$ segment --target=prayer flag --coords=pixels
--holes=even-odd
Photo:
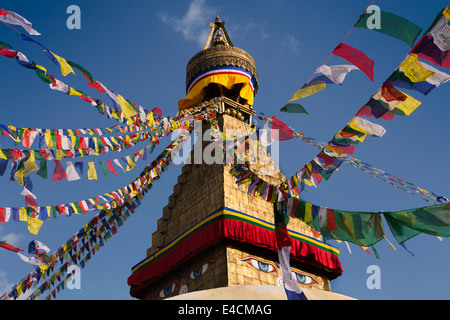
[[[88,179],[91,180],[97,180],[97,175],[95,167],[94,162],[88,162],[89,169],[88,170]]]
[[[110,160],[107,160],[106,163],[108,170],[112,173],[117,176],[117,174],[114,167],[113,166]]]
[[[28,229],[32,234],[37,235],[43,223],[44,222],[35,218],[28,217]]]
[[[437,69],[430,65],[424,62],[418,61],[419,67],[417,68],[423,69],[430,73],[428,77],[422,81],[413,82],[414,76],[411,76],[411,74],[407,75],[404,70],[400,67],[390,76],[388,80],[395,86],[400,88],[418,91],[424,95],[426,95],[432,91],[435,88],[439,87],[439,85],[446,82],[450,80],[450,75]],[[416,56],[418,55],[412,54],[412,55]]]
[[[450,55],[448,55],[448,51],[442,51],[434,42],[432,36],[426,34],[419,42],[411,52],[418,55],[418,57],[422,58],[436,65],[441,66],[446,68],[450,68]]]
[[[316,93],[325,89],[326,88],[326,84],[329,79],[325,76],[319,76],[303,86],[302,88],[298,90],[288,102],[289,102],[310,96]]]
[[[25,29],[30,35],[39,35],[41,34],[32,28],[32,23],[23,17],[16,13],[12,11],[1,9],[0,10],[2,10],[2,14],[0,16],[0,21],[2,21],[6,23],[15,25],[19,25]],[[7,14],[4,13],[7,12]]]
[[[47,246],[38,240],[34,240],[30,242],[28,248],[28,253],[33,255],[36,254],[39,258],[39,255],[43,253],[45,254],[49,252],[50,250]]]
[[[291,247],[287,246],[278,251],[278,255],[281,268],[282,278],[284,287],[288,300],[308,300],[303,291],[298,284],[291,271],[290,264],[290,255]]]
[[[121,108],[123,117],[128,119],[132,117],[133,115],[137,114],[137,112],[136,108],[119,94],[117,96],[119,104]],[[132,123],[127,123],[130,124]]]
[[[360,70],[354,65],[337,65],[331,66],[323,65],[316,69],[316,73],[322,73],[335,84],[342,84],[342,83],[349,72],[353,70]]]
[[[55,160],[54,159],[55,167],[53,175],[53,181],[59,181],[67,178],[68,177],[66,172],[63,167],[60,161],[61,160]]]
[[[35,266],[40,266],[43,262],[39,259],[35,257],[28,257],[19,252],[17,252],[17,254],[21,259],[22,260],[27,263],[31,264]]]
[[[372,12],[375,10],[370,10],[370,6],[369,9],[362,15],[360,17],[358,21],[354,26],[360,28],[368,29],[385,34],[400,40],[406,43],[411,47],[413,46],[417,38],[421,32],[422,28],[404,18],[388,12],[379,11],[380,15],[376,18],[380,18],[379,27],[373,26],[370,22],[371,16],[377,14]]]
[[[67,76],[70,72],[71,73],[75,74],[72,68],[67,62],[65,59],[59,56],[52,52],[50,52],[55,58],[58,62],[61,68],[61,74],[62,72],[63,76]]]
[[[386,131],[382,126],[378,125],[358,116],[355,116],[348,124],[351,128],[362,133],[369,134],[373,136],[382,137]]]
[[[12,251],[18,253],[16,252],[24,251],[24,250],[17,247],[13,246],[9,244],[5,241],[0,241],[0,248],[3,248],[7,250]]]
[[[284,107],[280,109],[280,112],[295,113],[304,113],[308,114],[308,113],[304,108],[304,107],[299,104],[293,103],[289,103],[284,106]]]
[[[450,31],[449,18],[443,13],[450,11],[448,6],[444,11],[440,18],[436,19],[435,22],[428,32],[433,38],[434,44],[443,52],[447,52],[450,48]]]
[[[293,132],[289,127],[288,125],[274,117],[272,119],[272,130],[271,128],[272,139],[282,141],[291,139],[294,137]]]
[[[12,58],[16,57],[16,56],[18,52],[19,51],[15,51],[4,48],[0,46],[0,55],[1,55],[8,58]]]
[[[330,231],[334,230],[338,230],[335,219],[334,209],[330,209],[329,208],[325,209],[327,210],[326,229],[326,230]]]
[[[433,71],[425,69],[425,67],[419,62],[417,54],[412,53],[407,56],[400,66],[404,74],[413,82],[419,82],[424,81],[431,76],[435,74]]]
[[[67,179],[68,181],[72,181],[79,180],[80,178],[80,177],[76,171],[75,167],[74,166],[73,162],[69,161],[67,161],[66,174],[67,172]]]
[[[373,81],[373,71],[374,61],[367,56],[366,54],[361,51],[343,43],[341,43],[333,50],[333,54],[342,58],[348,61],[356,66],[368,76],[371,81]]]

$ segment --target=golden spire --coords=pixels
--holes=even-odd
[[[222,21],[218,14],[217,15],[217,16],[214,23],[210,23],[211,30],[204,47],[203,50],[205,50],[212,46],[218,45],[222,45],[229,46],[233,47],[233,43],[231,41],[225,28],[225,21]]]

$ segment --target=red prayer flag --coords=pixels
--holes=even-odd
[[[419,57],[424,59],[436,65],[441,66],[446,68],[450,68],[450,55],[448,55],[448,51],[442,52],[439,48],[434,42],[432,36],[426,35],[420,40],[412,51],[414,53]]]
[[[291,139],[294,137],[293,132],[289,127],[288,125],[274,117],[272,119],[272,139],[282,141]],[[278,130],[278,136],[274,134],[273,130]]]
[[[280,250],[284,247],[291,246],[292,244],[291,238],[290,238],[286,227],[285,226],[283,227],[277,227],[275,231],[276,235],[277,245],[278,250]]]
[[[60,160],[55,160],[54,159],[55,167],[53,175],[53,181],[59,181],[67,178],[68,177],[66,172],[62,165],[61,164]]]
[[[5,223],[5,214],[4,210],[5,212],[4,208],[0,208],[0,222]]]
[[[9,12],[5,10],[0,8],[0,15],[8,15],[9,13]]]
[[[7,250],[12,251],[18,253],[16,252],[24,251],[24,250],[11,245],[7,243],[5,242],[7,241],[0,241],[0,248],[3,248]]]
[[[88,86],[99,91],[99,93],[103,93],[106,92],[104,88],[94,80],[93,81],[95,82],[91,82],[91,81],[87,75],[83,73],[83,75],[88,81]]]
[[[159,108],[156,107],[152,109],[152,113],[153,112],[161,116],[162,116],[162,110]]]
[[[335,209],[331,209],[327,208],[327,221],[326,230],[332,231],[333,230],[338,230],[335,219],[334,210]]]
[[[374,61],[368,57],[365,53],[361,51],[343,43],[340,43],[334,50],[332,53],[333,54],[342,58],[343,58],[359,68],[362,71],[369,77],[372,82],[373,80],[373,69]]]
[[[381,88],[381,94],[385,101],[389,102],[396,101],[406,101],[407,97],[404,93],[393,87],[391,82],[390,81],[386,81]]]
[[[36,200],[30,195],[26,195],[25,197],[26,205],[36,210],[37,211],[39,211],[39,207]]]
[[[18,51],[14,51],[4,48],[0,50],[0,55],[1,55],[8,58],[13,58],[17,55]]]

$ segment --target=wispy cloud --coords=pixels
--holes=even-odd
[[[289,34],[289,35],[286,36],[282,44],[283,44],[284,47],[296,54],[299,54],[300,52],[300,46],[301,42],[294,36]]]
[[[158,16],[163,23],[173,26],[174,30],[181,33],[186,40],[196,42],[201,49],[206,41],[209,31],[208,25],[211,20],[215,18],[216,13],[215,9],[206,5],[205,0],[194,0],[190,3],[186,14],[181,18],[172,16],[166,12],[159,12]]]
[[[23,236],[22,234],[10,233],[5,234],[3,227],[0,226],[0,240],[6,241],[8,243],[15,246],[19,246],[21,239]]]

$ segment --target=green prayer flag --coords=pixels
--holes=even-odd
[[[304,107],[299,104],[293,103],[288,103],[281,109],[280,110],[281,112],[294,113],[304,113],[309,114],[304,108]]]
[[[37,170],[37,175],[38,175],[44,178],[45,179],[47,179],[47,160],[44,159],[40,161],[40,167],[38,171]]]
[[[360,18],[354,27],[362,28],[371,30],[391,36],[405,42],[412,48],[417,38],[422,31],[420,27],[406,19],[391,13],[380,11],[382,10],[368,10],[367,12],[360,16]]]
[[[104,161],[99,161],[102,168],[102,172],[103,171],[105,177],[109,177],[110,175],[106,167],[103,162]]]
[[[46,73],[46,72],[40,69],[35,69],[35,71],[38,77],[44,82],[49,84],[53,83],[53,81]]]

